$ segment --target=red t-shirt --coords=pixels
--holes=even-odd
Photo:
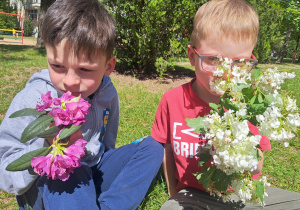
[[[184,188],[191,187],[205,191],[205,190],[193,174],[200,171],[202,169],[198,165],[199,158],[195,156],[197,153],[198,146],[205,146],[207,141],[203,136],[194,132],[194,129],[187,126],[185,119],[188,118],[195,118],[199,116],[203,117],[205,115],[209,114],[210,110],[209,105],[202,100],[192,89],[191,85],[195,80],[194,78],[192,81],[176,88],[170,90],[165,93],[160,102],[156,114],[151,136],[157,141],[163,143],[171,144],[173,149],[173,153],[177,170],[175,175],[178,180],[178,184],[175,190],[179,191]]]

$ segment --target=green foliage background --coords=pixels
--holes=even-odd
[[[16,16],[15,16],[0,14],[0,29],[16,29],[16,26],[17,20]],[[9,6],[8,8],[7,3],[7,2],[2,0],[1,2],[0,0],[0,12],[11,13],[12,13],[16,14],[16,10]]]
[[[167,66],[163,65],[157,65],[157,62],[162,63],[166,61],[170,57],[176,55],[183,55],[188,44],[190,34],[192,30],[192,24],[194,15],[198,7],[205,1],[173,0],[136,0],[132,1],[121,0],[103,1],[103,2],[115,17],[117,25],[117,57],[121,61],[118,67],[118,71],[122,72],[126,69],[134,69],[139,72],[148,73],[156,73],[157,70],[160,75],[167,70]],[[164,68],[157,69],[156,66],[164,66]]]
[[[116,71],[123,72],[129,71],[135,74],[140,73],[153,74],[163,76],[166,71],[175,67],[170,63],[170,58],[180,56],[185,57],[186,53],[186,48],[190,40],[190,35],[192,31],[192,27],[193,19],[198,8],[209,0],[190,1],[188,0],[135,0],[131,1],[121,0],[100,0],[112,14],[116,18],[117,28],[116,51],[119,61]],[[260,30],[257,45],[254,51],[254,55],[259,59],[260,63],[270,63],[272,50],[281,56],[279,62],[281,62],[283,57],[291,56],[292,50],[297,50],[300,55],[299,45],[300,39],[300,1],[296,0],[245,0],[252,5],[259,15],[260,21]],[[0,15],[0,27],[9,28],[15,28],[16,18],[12,16],[7,16]],[[54,0],[45,0],[41,2],[41,11],[40,18]],[[0,1],[0,11],[13,12],[12,8],[7,8],[7,1]],[[23,28],[28,36],[31,32],[31,23],[27,21]],[[20,0],[25,4],[28,0]]]
[[[194,16],[198,8],[208,0],[195,1],[181,0],[182,1],[160,0],[141,0],[137,1],[113,0],[114,1],[103,0],[103,2],[111,12],[115,18],[117,23],[117,55],[121,62],[117,69],[120,73],[129,69],[138,73],[157,74],[161,76],[171,67],[169,58],[173,56],[185,56],[186,52],[186,48],[190,40],[190,35],[192,31],[192,25]],[[283,51],[284,56],[289,55],[298,46],[300,34],[299,33],[300,17],[299,1],[293,0],[276,0],[245,0],[252,5],[259,15],[260,23],[260,30],[256,48],[254,50],[254,55],[259,59],[260,63],[266,63],[270,62],[272,49],[278,52]],[[283,46],[286,42],[286,32],[289,27],[293,27],[291,45],[285,50]]]

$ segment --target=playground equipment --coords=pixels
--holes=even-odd
[[[23,45],[23,32],[22,19],[21,15],[15,14],[10,13],[0,12],[0,14],[11,15],[19,17],[20,19],[21,30],[9,29],[0,29],[0,41],[8,39],[21,40],[21,41]]]

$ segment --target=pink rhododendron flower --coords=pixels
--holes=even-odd
[[[74,164],[74,167],[80,167],[81,165],[80,160],[85,154],[85,147],[87,143],[88,142],[82,139],[78,139],[76,142],[64,150],[64,153],[73,160]]]
[[[41,97],[41,99],[36,106],[36,109],[40,112],[41,112],[48,108],[52,108],[53,106],[53,101],[51,95],[50,96],[51,92],[49,90],[46,94],[42,94]]]
[[[31,161],[31,165],[33,168],[34,172],[40,175],[46,174],[47,176],[47,178],[50,174],[50,169],[53,158],[54,157],[50,154],[46,155],[48,156],[33,157]]]
[[[55,105],[60,105],[64,102],[66,102],[70,101],[74,98],[76,97],[72,96],[70,91],[67,91],[67,92],[63,94],[60,98],[55,98],[53,101]]]
[[[60,180],[64,181],[68,180],[71,172],[72,174],[74,170],[73,163],[73,162],[71,158],[65,155],[64,155],[59,154],[54,157],[51,167],[51,176],[52,180],[60,179]]]
[[[82,139],[78,139],[76,142],[67,148],[59,146],[54,146],[50,154],[46,156],[34,157],[31,162],[31,166],[33,167],[34,172],[40,175],[46,174],[47,178],[52,178],[52,180],[61,179],[59,180],[65,181],[69,179],[70,173],[73,173],[74,169],[79,167],[83,164],[80,163],[81,158],[85,155],[85,147],[88,142]]]
[[[54,99],[54,104],[56,105],[60,105],[60,107],[56,107],[51,110],[49,114],[50,115],[54,117],[55,125],[58,126],[62,124],[63,125],[71,125],[69,124],[79,125],[85,122],[85,115],[89,114],[89,110],[90,104],[89,103],[79,96],[79,97],[73,97],[69,91],[67,93],[63,94],[61,98]]]

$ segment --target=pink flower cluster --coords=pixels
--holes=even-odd
[[[81,158],[85,155],[85,147],[88,142],[82,139],[78,139],[76,142],[67,148],[59,147],[61,148],[55,148],[51,153],[46,156],[34,157],[31,161],[31,165],[33,168],[34,172],[40,175],[46,174],[46,175],[49,180],[50,176],[53,180],[59,179],[63,181],[67,181],[71,173],[73,173],[74,169],[79,167],[83,164],[80,163]],[[56,151],[54,152],[59,154],[52,154],[53,151]]]
[[[54,117],[55,124],[56,126],[63,125],[72,125],[70,124],[79,125],[85,122],[85,115],[89,114],[89,109],[90,105],[87,101],[80,97],[75,97],[70,94],[72,93],[68,91],[59,98],[52,99],[50,95],[50,91],[45,94],[46,95],[42,94],[41,99],[41,100],[37,105],[36,107],[40,112],[50,108],[52,109],[48,114]]]
[[[49,90],[46,94],[42,94],[41,97],[41,99],[36,106],[36,109],[40,112],[44,111],[44,110],[49,108],[53,108],[54,106],[51,95],[50,96],[51,92]]]

